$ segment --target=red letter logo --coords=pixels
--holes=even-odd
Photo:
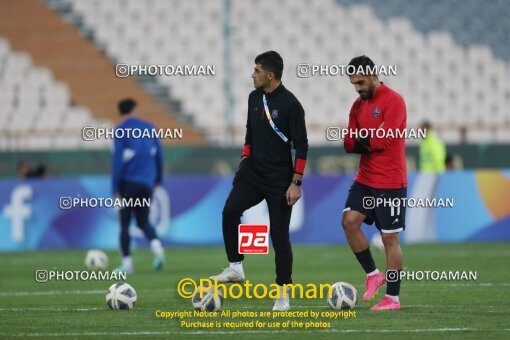
[[[244,224],[240,224],[238,230],[238,250],[239,254],[268,254],[269,250],[269,226],[265,225]]]

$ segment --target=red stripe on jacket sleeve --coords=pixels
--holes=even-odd
[[[247,156],[251,156],[251,145],[247,144],[245,145],[244,146],[242,152],[242,157]]]
[[[296,158],[295,167],[295,173],[302,175],[303,175],[305,170],[306,164],[306,160],[301,158]]]

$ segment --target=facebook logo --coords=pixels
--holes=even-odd
[[[24,184],[16,186],[12,191],[10,198],[10,203],[4,206],[3,211],[4,216],[11,221],[11,235],[13,241],[19,243],[24,241],[25,236],[24,232],[25,228],[25,221],[31,217],[32,211],[31,206],[25,203],[27,200],[31,199],[33,194],[31,186]]]

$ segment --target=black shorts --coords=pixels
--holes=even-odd
[[[366,216],[364,223],[371,225],[375,222],[376,227],[382,232],[387,233],[394,233],[399,232],[405,229],[405,203],[404,201],[407,197],[407,187],[395,189],[380,189],[367,186],[358,182],[354,181],[350,189],[343,212],[351,210],[358,211]]]

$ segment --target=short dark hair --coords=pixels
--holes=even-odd
[[[130,98],[128,98],[121,100],[118,104],[118,108],[121,115],[127,115],[131,113],[133,111],[137,104],[136,101]]]
[[[348,65],[349,66],[354,66],[357,73],[361,68],[362,69],[365,75],[370,75],[375,68],[375,64],[374,63],[368,56],[364,55],[352,58]]]
[[[280,80],[282,76],[284,66],[282,57],[278,53],[274,51],[268,51],[258,55],[255,59],[255,64],[260,64],[264,70],[270,72],[274,73],[276,80]]]

